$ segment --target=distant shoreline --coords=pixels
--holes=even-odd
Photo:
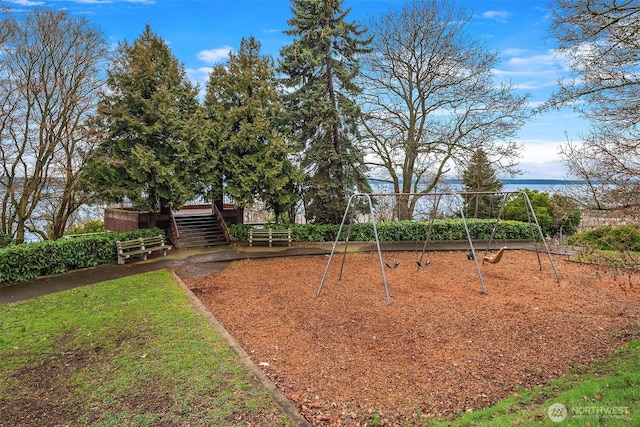
[[[574,180],[552,179],[499,179],[503,184],[514,185],[520,184],[543,185],[579,185],[587,183],[583,180]]]
[[[537,179],[529,178],[525,179],[511,178],[503,178],[498,180],[505,185],[534,185],[538,186],[551,185],[577,185],[586,184],[587,182],[583,180],[575,180],[553,179]],[[448,179],[446,182],[453,184],[462,184],[461,179]]]
[[[539,179],[533,178],[499,178],[498,180],[504,184],[512,185],[521,184],[546,185],[578,185],[588,183],[584,180],[568,179],[561,179],[543,178]],[[462,184],[462,179],[458,178],[445,178],[444,182],[452,184]],[[377,179],[373,178],[367,181],[374,183],[387,184],[390,182],[383,179]]]

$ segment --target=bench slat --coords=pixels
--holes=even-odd
[[[253,229],[249,231],[249,246],[252,246],[254,242],[268,242],[271,248],[273,242],[288,242],[288,245],[291,246],[292,237],[291,236],[291,229],[282,230],[272,229]]]
[[[116,241],[116,245],[118,258],[118,264],[124,264],[126,259],[128,259],[136,255],[141,255],[143,260],[146,260],[148,255],[155,251],[162,251],[163,256],[166,256],[166,252],[173,247],[169,245],[166,245],[164,236],[160,235],[146,238],[140,238],[123,241]]]

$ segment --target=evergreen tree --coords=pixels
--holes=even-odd
[[[481,147],[474,152],[466,169],[462,174],[462,181],[465,192],[498,192],[502,190],[503,184],[497,177],[497,173],[490,161],[486,152]],[[467,217],[480,218],[491,218],[497,216],[501,197],[484,193],[483,195],[471,195],[465,196],[466,207],[465,208],[465,214]]]
[[[100,125],[105,133],[104,141],[100,145],[94,161],[88,169],[89,178],[104,200],[117,201],[125,197],[132,201],[138,208],[151,210],[159,207],[162,212],[168,208],[179,208],[197,195],[206,193],[220,180],[216,178],[217,163],[215,151],[208,141],[210,137],[202,109],[197,99],[197,88],[188,81],[184,68],[173,56],[165,42],[151,31],[149,24],[133,44],[124,43],[120,46],[108,72],[108,89],[100,104]]]
[[[255,199],[261,199],[276,212],[276,218],[298,202],[297,182],[301,179],[298,169],[290,162],[291,149],[284,138],[285,132],[280,128],[282,109],[274,76],[273,60],[268,56],[260,56],[260,44],[252,37],[247,40],[243,39],[237,54],[231,53],[227,65],[217,65],[210,74],[205,101],[207,116],[216,130],[225,192],[233,197],[240,206],[250,206]]]
[[[288,21],[289,27],[285,34],[293,36],[293,42],[280,50],[281,60],[278,69],[285,76],[282,81],[283,85],[291,90],[284,96],[293,128],[291,135],[298,145],[301,156],[301,165],[307,172],[305,201],[307,219],[319,223],[337,223],[341,221],[348,194],[357,191],[368,191],[363,155],[359,147],[360,136],[356,125],[360,110],[354,98],[361,91],[354,81],[359,72],[357,56],[367,52],[368,39],[363,38],[364,32],[358,25],[345,21],[350,9],[342,10],[342,0],[292,0],[293,17]]]

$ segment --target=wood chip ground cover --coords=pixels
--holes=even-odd
[[[548,258],[544,253],[541,270],[535,252],[508,251],[499,264],[481,266],[488,293],[483,296],[474,263],[467,260],[463,251],[431,253],[431,266],[417,270],[415,253],[384,254],[390,264],[401,261],[397,270],[385,270],[393,304],[387,306],[377,253],[347,254],[342,280],[336,280],[342,256],[335,257],[320,297],[316,295],[327,261],[327,256],[298,257],[240,261],[221,272],[197,279],[185,279],[188,285],[310,422],[315,425],[358,425],[374,413],[385,425],[442,416],[486,407],[524,387],[539,386],[579,365],[583,365],[614,350],[637,333],[640,320],[640,283],[638,275],[617,275],[605,269],[569,261],[564,257],[554,258],[561,280],[557,283]]]

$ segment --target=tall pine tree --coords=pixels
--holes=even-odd
[[[290,137],[297,142],[301,158],[301,165],[307,172],[305,201],[307,220],[319,223],[337,223],[341,220],[349,193],[368,190],[363,154],[359,147],[360,136],[357,127],[357,119],[361,112],[354,98],[361,90],[354,81],[359,71],[357,56],[367,51],[368,40],[358,25],[346,21],[349,10],[342,10],[343,0],[292,0],[293,17],[288,21],[289,27],[284,33],[294,37],[293,42],[280,50],[281,60],[278,69],[284,76],[281,83],[291,90],[284,96],[293,129]]]
[[[144,32],[131,44],[125,42],[120,46],[108,71],[108,89],[99,106],[99,120],[105,136],[96,153],[94,160],[88,168],[88,177],[102,198],[107,201],[118,201],[125,197],[132,201],[140,209],[165,211],[170,208],[179,208],[197,195],[210,191],[212,185],[218,183],[216,153],[209,143],[209,130],[197,97],[197,88],[188,81],[184,68],[175,58],[164,41],[147,25]]]
[[[290,210],[299,199],[296,189],[301,178],[298,170],[290,161],[291,150],[284,137],[285,131],[281,129],[283,108],[278,94],[273,61],[270,57],[260,55],[260,43],[252,37],[242,40],[238,54],[231,53],[227,65],[217,65],[211,72],[204,102],[208,118],[216,130],[216,137],[221,160],[220,165],[225,192],[233,197],[242,206],[250,206],[256,198],[264,201],[275,213],[276,217]]]
[[[462,174],[462,181],[465,192],[497,192],[501,191],[503,186],[502,182],[498,179],[496,170],[494,169],[486,152],[481,147],[474,152],[466,169]],[[498,216],[498,205],[501,201],[501,197],[490,194],[465,195],[466,208],[465,213],[466,217],[481,218],[489,218]]]

